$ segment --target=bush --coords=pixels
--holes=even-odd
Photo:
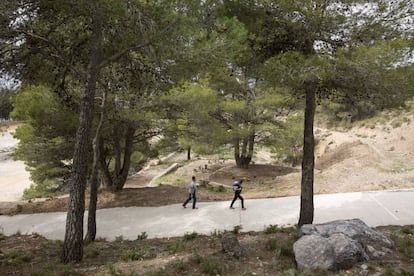
[[[207,274],[208,275],[221,275],[223,271],[224,270],[222,265],[221,262],[212,258],[203,258],[201,264],[200,264],[202,272]]]
[[[223,266],[220,261],[210,257],[204,257],[197,253],[195,253],[192,258],[192,261],[197,264],[200,265],[201,270],[203,274],[212,275],[220,275],[224,272]]]
[[[280,227],[277,225],[269,225],[264,229],[264,233],[266,234],[279,233],[292,233],[296,231],[297,230],[295,226],[287,227]]]
[[[183,237],[184,240],[187,241],[192,240],[198,237],[199,235],[198,233],[194,232],[190,233],[186,233]]]
[[[241,225],[238,225],[234,226],[234,227],[232,231],[234,234],[239,234],[242,228],[242,226]]]
[[[179,252],[182,252],[186,250],[185,244],[181,241],[177,241],[176,243],[168,245],[166,250],[171,254],[175,254]]]
[[[279,232],[279,229],[277,225],[270,225],[266,227],[264,231],[265,234],[270,234]]]
[[[265,247],[266,249],[272,252],[277,252],[280,257],[281,257],[294,258],[293,243],[291,240],[282,240],[284,239],[278,240],[274,238],[273,238],[271,239],[270,239],[266,242]]]
[[[20,250],[13,250],[1,256],[0,257],[0,265],[18,265],[22,263],[26,263],[31,261],[32,257],[33,256],[27,255],[26,254],[26,253]]]
[[[142,232],[141,234],[137,236],[137,240],[144,240],[148,238],[148,234],[147,236],[146,232]]]
[[[157,255],[156,251],[154,249],[140,248],[133,248],[135,249],[128,250],[122,257],[122,259],[126,261],[129,260],[135,261],[140,260],[154,259]]]

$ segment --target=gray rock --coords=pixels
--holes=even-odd
[[[339,220],[317,225],[313,224],[303,225],[300,230],[300,235],[305,235],[318,234],[325,237],[329,237],[335,233],[342,233],[353,239],[357,240],[363,244],[378,244],[387,248],[393,248],[394,245],[392,241],[388,239],[385,235],[379,232],[372,229],[368,226],[360,219],[352,219],[350,220]]]
[[[351,239],[345,235],[340,233],[337,233],[328,238],[317,235],[310,235],[304,236],[294,244],[294,250],[296,262],[299,269],[311,269],[320,268],[320,269],[337,271],[338,270],[351,268],[354,264],[367,259],[367,257],[361,245],[356,241]]]
[[[293,248],[298,269],[309,269],[318,268],[326,270],[333,267],[334,260],[333,258],[334,254],[334,250],[332,246],[328,242],[327,238],[317,235],[308,235],[302,237],[294,243]]]
[[[224,252],[231,256],[236,258],[238,259],[243,256],[243,250],[239,243],[239,242],[236,235],[232,232],[228,232],[223,235],[223,236],[221,241]]]
[[[294,247],[295,258],[299,269],[323,269],[335,271],[352,268],[356,263],[367,260],[371,258],[379,259],[391,251],[393,244],[385,235],[370,228],[363,222],[357,218],[350,220],[339,220],[327,223],[316,225],[303,225],[300,230],[301,238],[295,242]]]
[[[356,241],[341,233],[336,233],[328,238],[328,243],[332,245],[334,253],[334,258],[333,256],[334,261],[331,270],[335,270],[348,269],[353,267],[357,263],[361,261],[368,260],[368,257],[360,243]]]

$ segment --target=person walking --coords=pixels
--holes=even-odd
[[[198,207],[196,207],[197,197],[197,193],[199,184],[196,181],[196,180],[195,176],[192,176],[192,180],[190,184],[189,183],[189,188],[188,193],[189,193],[188,197],[183,204],[183,208],[187,208],[186,206],[192,198],[193,201],[192,204],[192,209],[198,209]]]
[[[246,210],[246,208],[244,206],[244,200],[241,194],[243,187],[242,188],[243,179],[238,180],[240,181],[235,181],[232,185],[232,186],[234,193],[234,197],[231,203],[230,208],[231,209],[235,209],[233,206],[233,205],[237,199],[240,199],[241,201],[242,210]]]

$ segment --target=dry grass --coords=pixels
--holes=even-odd
[[[223,253],[221,246],[221,238],[223,233],[215,231],[208,236],[191,233],[183,237],[164,239],[139,239],[132,241],[128,241],[121,238],[111,242],[101,240],[85,245],[83,262],[74,264],[64,265],[60,263],[61,242],[47,240],[37,235],[15,235],[8,237],[0,236],[0,275],[300,275],[339,275],[328,271],[297,271],[291,245],[297,240],[296,228],[284,229],[269,225],[263,232],[238,233],[238,239],[244,251],[244,256],[238,260]],[[413,257],[414,251],[413,226],[395,227],[380,227],[377,229],[393,239],[397,245],[394,252],[381,261],[374,260],[359,264],[341,275],[360,275],[364,266],[368,268],[369,275],[414,275],[414,266]]]

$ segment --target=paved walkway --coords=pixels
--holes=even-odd
[[[121,235],[125,239],[136,239],[139,234],[146,232],[149,237],[167,237],[180,236],[194,231],[198,233],[209,234],[214,231],[231,230],[234,226],[241,225],[243,231],[261,231],[268,225],[291,225],[297,223],[299,214],[300,197],[291,197],[267,199],[254,199],[244,200],[247,210],[241,211],[239,205],[235,204],[236,210],[229,209],[229,201],[223,202],[202,202],[198,204],[199,209],[195,210],[182,208],[180,204],[176,204],[159,207],[137,207],[102,209],[97,211],[97,236],[112,240]],[[315,216],[314,223],[321,223],[339,219],[360,218],[370,226],[391,225],[409,225],[414,223],[414,190],[401,190],[397,191],[389,191],[346,193],[315,196]],[[63,240],[66,216],[66,212],[25,215],[7,216],[0,216],[0,229],[6,236],[17,232],[24,233],[38,233],[50,239],[56,239]]]

